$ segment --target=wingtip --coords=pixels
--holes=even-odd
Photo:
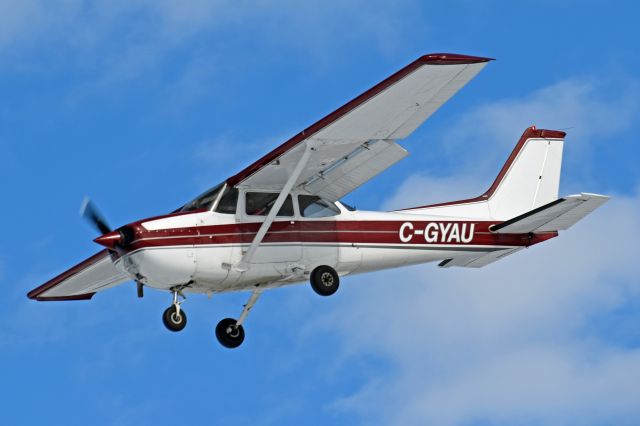
[[[43,302],[52,301],[72,301],[91,300],[95,293],[89,293],[76,295],[66,296],[53,296],[49,297],[45,296],[39,296],[29,297],[30,299]]]
[[[450,53],[433,53],[429,54],[426,54],[419,58],[420,61],[427,64],[436,65],[470,64],[488,62],[496,59],[492,58],[482,57]]]
[[[611,196],[607,195],[592,193],[581,192],[579,196],[580,196],[584,199],[597,199],[604,203],[611,199]]]

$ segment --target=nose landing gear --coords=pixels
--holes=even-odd
[[[171,306],[165,310],[162,316],[163,323],[167,329],[173,332],[177,332],[182,330],[186,327],[187,321],[186,311],[182,310],[180,305],[187,299],[183,294],[181,288],[173,288],[171,289],[173,296],[173,302]],[[177,300],[179,295],[183,300]]]

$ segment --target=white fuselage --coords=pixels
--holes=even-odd
[[[501,249],[524,245],[518,240],[496,240],[487,229],[491,223],[484,221],[426,215],[422,213],[350,211],[339,204],[340,213],[331,217],[303,218],[296,213],[293,217],[279,217],[273,222],[246,270],[237,268],[265,217],[215,213],[211,211],[180,213],[136,223],[136,238],[126,253],[118,258],[116,266],[151,287],[165,289],[177,286],[186,286],[187,291],[209,293],[248,289],[256,285],[271,287],[306,281],[315,267],[322,265],[331,266],[341,275],[358,273],[442,260],[459,256],[464,253],[475,256]]]

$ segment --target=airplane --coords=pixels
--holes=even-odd
[[[129,281],[136,282],[138,297],[143,297],[144,287],[170,292],[173,300],[161,317],[168,330],[176,332],[184,329],[188,320],[184,309],[185,293],[212,294],[247,290],[251,293],[238,318],[223,318],[215,327],[216,338],[226,348],[237,348],[245,339],[244,323],[263,290],[306,282],[322,297],[335,294],[343,276],[436,261],[439,267],[483,267],[523,249],[555,237],[607,201],[607,196],[587,193],[558,197],[565,132],[527,127],[489,189],[479,197],[384,212],[357,210],[339,200],[409,154],[398,142],[406,138],[453,95],[480,72],[493,59],[456,54],[425,54],[298,134],[236,174],[169,214],[139,220],[112,230],[90,201],[85,202],[82,213],[102,234],[93,241],[106,248],[26,294],[31,299],[42,301],[90,300],[96,293]]]

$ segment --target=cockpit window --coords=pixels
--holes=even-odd
[[[187,212],[199,210],[210,210],[224,184],[221,184],[209,190],[202,194],[179,209],[180,212]]]
[[[245,200],[245,210],[247,215],[253,215],[266,216],[269,212],[274,204],[279,194],[275,193],[247,192]],[[288,195],[278,213],[277,216],[288,216],[290,217],[294,215],[293,205],[291,195]]]
[[[239,192],[237,188],[228,188],[222,196],[215,210],[215,211],[219,213],[232,214],[236,214],[236,207],[238,200],[238,194]]]
[[[320,197],[307,195],[299,195],[298,198],[300,212],[303,217],[315,218],[335,216],[339,214],[340,210],[332,203],[326,200],[321,199]]]

